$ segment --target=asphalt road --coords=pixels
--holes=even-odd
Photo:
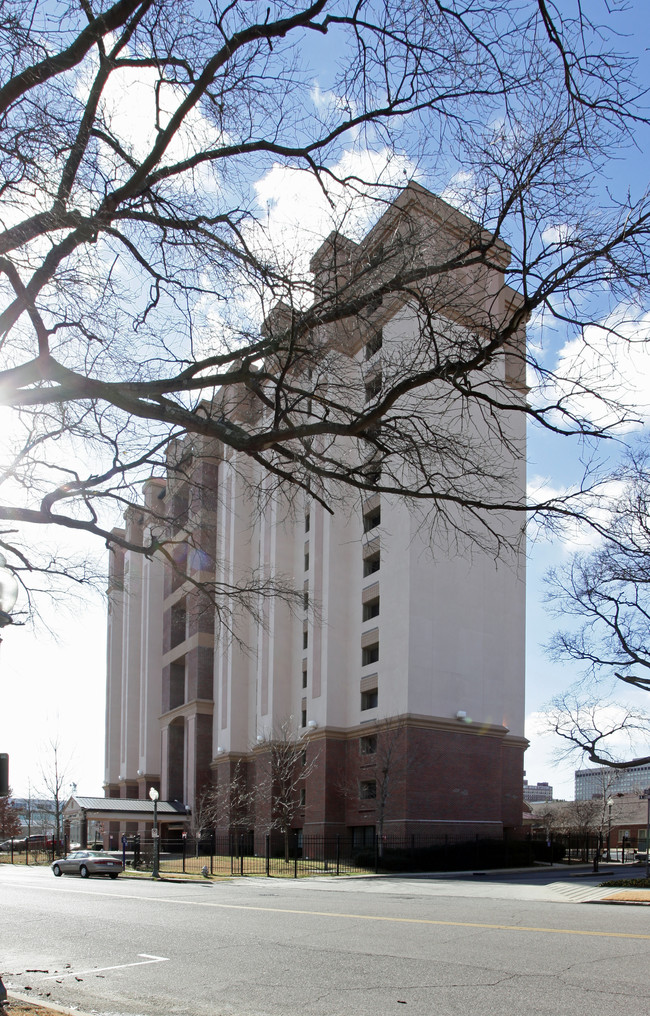
[[[373,1016],[543,1014],[617,1016],[646,1016],[650,1008],[650,912],[649,908],[573,903],[561,887],[546,886],[556,876],[429,880],[421,878],[313,881],[241,880],[217,884],[176,884],[118,880],[55,879],[48,870],[1,866],[0,871],[0,968],[9,990],[107,1016],[181,1016]]]

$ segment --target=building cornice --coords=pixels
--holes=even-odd
[[[177,718],[185,718],[196,715],[213,715],[214,709],[214,704],[213,700],[193,699],[161,715],[159,719],[163,726],[167,726]]]
[[[179,643],[164,654],[162,658],[162,667],[169,665],[188,653],[197,648],[214,648],[214,634],[206,632],[196,632],[193,635]]]

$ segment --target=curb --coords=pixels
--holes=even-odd
[[[92,1014],[87,1013],[77,1008],[69,1008],[58,1005],[36,998],[10,991],[7,998],[10,1007],[12,1001],[24,1003],[37,1006],[65,1016],[92,1016]],[[11,1007],[7,1015],[11,1016]]]

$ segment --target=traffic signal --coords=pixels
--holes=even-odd
[[[8,796],[9,792],[9,755],[6,753],[0,753],[0,796]]]

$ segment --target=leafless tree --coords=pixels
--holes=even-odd
[[[216,817],[216,809],[215,788],[209,783],[202,787],[196,795],[193,808],[186,821],[186,830],[193,840],[196,856],[199,854],[201,836],[214,828]]]
[[[295,726],[293,717],[289,717],[276,726],[270,734],[259,736],[256,747],[257,759],[256,763],[255,798],[256,809],[268,813],[267,830],[278,829],[283,836],[285,861],[289,862],[289,834],[295,819],[304,810],[309,778],[319,765],[319,751]]]
[[[412,775],[419,763],[412,749],[409,754],[407,742],[407,723],[403,720],[386,717],[380,720],[360,740],[361,764],[359,772],[352,777],[342,777],[338,783],[338,790],[347,800],[366,805],[374,804],[374,819],[378,842],[379,856],[383,853],[385,826],[396,796],[404,786],[408,772]]]
[[[650,477],[648,443],[630,452],[617,478],[623,491],[611,501],[606,538],[596,551],[586,554],[576,554],[566,567],[554,570],[548,575],[550,609],[567,625],[554,634],[548,648],[553,659],[583,666],[586,679],[555,701],[550,712],[551,728],[564,739],[569,754],[576,750],[594,762],[617,769],[623,769],[650,762],[650,754],[638,755],[638,744],[647,742],[650,731],[650,716],[644,707],[606,700],[611,685],[650,693],[650,550],[649,507]]]
[[[608,421],[596,423],[575,404],[593,391],[592,380],[573,366],[563,379],[525,355],[521,336],[531,317],[580,339],[591,326],[613,342],[627,336],[612,308],[629,298],[642,308],[647,276],[648,208],[646,196],[604,191],[601,169],[632,137],[643,115],[630,61],[616,52],[616,11],[596,25],[577,3],[574,16],[545,0],[484,0],[479,3],[319,0],[307,4],[131,0],[63,6],[7,0],[0,23],[0,159],[0,401],[5,439],[0,467],[0,544],[26,586],[38,585],[40,571],[88,581],[92,577],[55,554],[39,556],[27,528],[42,526],[96,535],[114,547],[125,545],[114,524],[146,478],[167,471],[176,441],[188,438],[200,455],[205,441],[256,465],[286,489],[307,489],[331,510],[352,491],[383,490],[407,497],[438,523],[498,548],[515,537],[503,531],[503,512],[573,511],[571,500],[524,504],[516,474],[511,421],[524,415],[560,434],[602,434],[631,413],[610,390],[594,392]],[[387,354],[381,379],[348,355],[360,332],[375,333],[401,313],[415,323],[416,339]],[[302,212],[321,200],[323,213],[291,234],[279,228],[275,197],[293,187],[306,187]],[[406,181],[417,176],[445,197],[426,229],[411,207],[423,195]],[[154,518],[147,540],[132,547],[141,554],[174,554]],[[318,249],[332,270],[311,274],[308,257]],[[390,205],[394,209],[382,230],[357,243]],[[536,397],[525,400],[526,369]],[[264,190],[280,180],[266,206]]]
[[[250,786],[246,765],[243,759],[238,759],[234,767],[232,777],[228,791],[228,816],[230,826],[236,835],[240,835],[251,828],[254,823],[256,793],[254,788]]]
[[[57,844],[62,840],[63,822],[63,810],[68,798],[71,785],[71,776],[72,766],[71,759],[64,755],[58,737],[50,740],[43,753],[40,768],[42,790],[40,796],[47,799],[47,808],[50,812],[52,821],[54,825],[55,839]]]
[[[237,838],[249,830],[255,823],[256,788],[249,782],[248,763],[245,758],[237,758],[226,776],[225,769],[220,772],[215,783],[205,791],[205,805],[211,826],[229,830]]]
[[[596,800],[578,800],[571,802],[565,802],[560,810],[559,825],[561,831],[568,835],[577,837],[581,843],[585,843],[589,837],[598,831],[600,826],[600,802]],[[581,851],[583,860],[587,860],[586,850],[582,846]]]
[[[650,732],[650,715],[641,709],[637,710],[592,696],[580,686],[574,690],[556,698],[547,712],[549,729],[560,737],[565,745],[555,753],[560,760],[576,757],[585,757],[596,764],[611,767],[614,772],[650,762],[650,756],[632,756],[639,742],[646,743]]]
[[[17,836],[21,830],[20,815],[18,807],[16,803],[12,798],[12,792],[10,787],[8,795],[4,795],[0,796],[0,835],[3,839]]]
[[[559,832],[562,827],[562,810],[565,802],[557,801],[545,801],[543,802],[532,802],[530,806],[536,828],[543,828],[545,836],[548,841],[554,832]]]

